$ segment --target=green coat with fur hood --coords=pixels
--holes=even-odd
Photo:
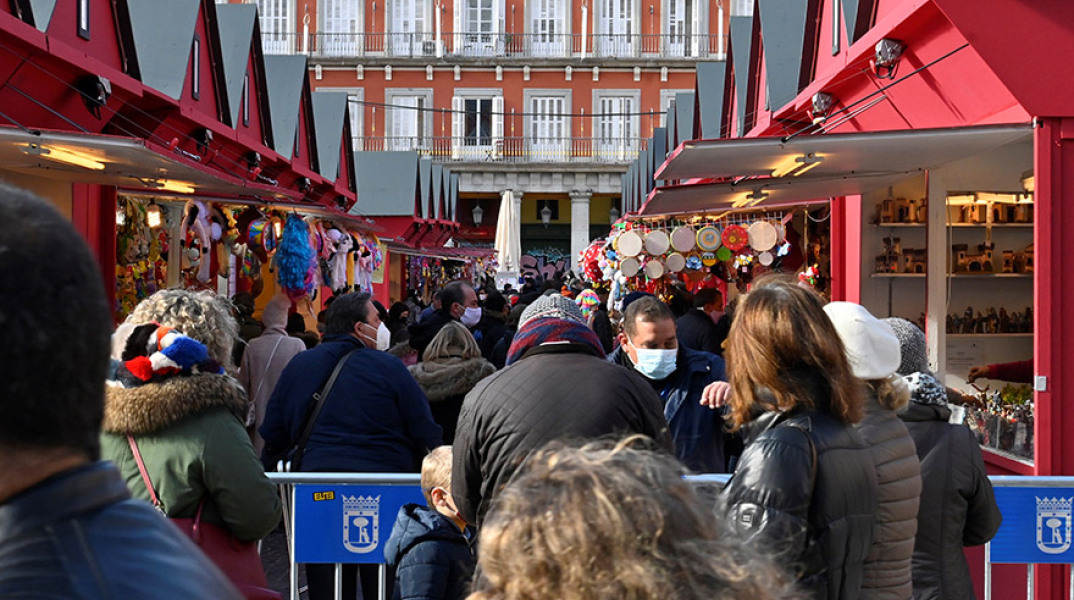
[[[235,379],[225,375],[198,374],[130,388],[108,386],[102,437],[102,458],[113,461],[117,465],[134,497],[151,501],[125,434],[133,434],[153,485],[167,515],[173,518],[192,518],[201,499],[205,498],[202,520],[227,527],[238,539],[246,541],[262,538],[276,526],[281,517],[281,502],[275,486],[266,477],[242,423],[247,411],[246,393]]]

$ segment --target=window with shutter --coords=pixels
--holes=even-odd
[[[323,56],[359,56],[363,47],[361,36],[361,19],[362,3],[358,0],[321,0],[319,11],[321,18],[321,25],[318,37],[318,52]]]
[[[294,0],[257,0],[263,49],[265,54],[291,54],[294,50],[295,33],[294,9]]]
[[[635,8],[635,0],[598,0],[596,23],[597,29],[596,38],[598,54],[605,56],[630,56],[635,53],[633,21]]]
[[[569,159],[569,118],[566,114],[568,104],[566,94],[548,95],[532,95],[528,104],[529,112],[529,143],[531,158],[536,161],[565,161]]]

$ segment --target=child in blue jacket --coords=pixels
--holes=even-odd
[[[476,560],[473,550],[475,532],[459,515],[451,495],[452,446],[440,446],[423,459],[420,482],[428,505],[408,504],[401,507],[384,551],[389,568],[395,570],[394,600],[461,600],[468,595]]]

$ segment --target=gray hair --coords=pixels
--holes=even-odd
[[[142,301],[126,319],[126,323],[141,324],[154,322],[177,329],[190,337],[205,344],[211,358],[227,369],[232,369],[232,350],[238,335],[238,325],[232,313],[233,305],[227,298],[208,291],[193,291],[182,289],[168,289],[159,291]]]

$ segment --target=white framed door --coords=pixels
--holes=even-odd
[[[387,147],[389,150],[404,151],[425,149],[427,140],[426,117],[427,99],[425,95],[408,95],[400,94],[391,96],[390,100],[388,132],[389,136]]]
[[[596,35],[597,53],[602,56],[634,56],[634,0],[598,0],[597,31]]]
[[[596,159],[600,161],[613,162],[625,162],[633,159],[637,153],[638,138],[635,97],[629,96],[604,96],[599,98],[597,107],[599,115],[596,120]]]
[[[566,0],[533,0],[531,4],[530,51],[535,56],[567,56],[571,48],[570,43],[569,26],[566,13]]]
[[[317,53],[322,56],[334,57],[341,56],[360,56],[364,47],[361,22],[362,4],[357,0],[321,0],[319,11],[321,18],[321,27],[318,33]]]
[[[697,29],[699,0],[666,0],[667,14],[667,20],[665,26],[666,43],[664,47],[666,56],[677,57],[695,56],[697,52]]]
[[[291,54],[297,51],[297,38],[294,13],[295,13],[294,0],[257,0],[260,27],[262,38],[262,46],[265,54]]]
[[[456,22],[460,28],[461,53],[466,56],[494,56],[502,53],[502,44],[500,38],[502,27],[501,22],[503,18],[503,0],[456,0],[462,11],[457,18]]]
[[[388,43],[387,48],[392,55],[403,56],[435,55],[434,41],[427,39],[429,14],[429,9],[432,0],[390,0],[391,17]],[[426,47],[425,42],[430,44]]]
[[[568,104],[564,96],[535,96],[530,99],[530,121],[529,141],[530,151],[533,161],[569,161],[569,119],[566,115]]]

